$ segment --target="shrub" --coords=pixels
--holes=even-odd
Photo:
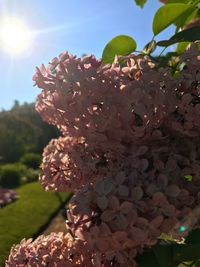
[[[28,153],[24,155],[23,155],[20,160],[20,162],[27,166],[28,167],[34,169],[38,169],[41,162],[41,155],[34,153]]]
[[[21,184],[27,183],[28,182],[32,182],[37,180],[39,175],[39,170],[37,169],[29,168],[25,165],[21,163],[9,163],[11,164],[6,164],[1,166],[0,169],[0,186],[7,188],[13,188],[17,187]]]
[[[0,169],[0,184],[2,187],[9,188],[14,188],[19,186],[21,182],[21,175],[26,168],[24,165],[18,164],[5,164],[7,165],[2,165]]]
[[[27,183],[31,182],[36,181],[38,180],[39,172],[39,170],[30,168],[27,168],[25,173],[23,177],[22,176],[21,180],[23,183]]]

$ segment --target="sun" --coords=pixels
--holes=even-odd
[[[26,25],[22,23],[22,22],[15,19],[10,18],[0,23],[0,45],[1,45],[3,49],[7,50],[9,53],[14,54],[20,54],[27,51],[30,47],[31,43],[31,36],[30,31]]]

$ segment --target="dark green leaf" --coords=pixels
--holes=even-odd
[[[102,56],[102,61],[104,64],[111,63],[113,62],[116,55],[119,56],[117,55],[125,56],[135,51],[136,47],[137,46],[135,41],[132,37],[125,35],[120,35],[115,37],[105,46]]]
[[[159,266],[166,267],[172,267],[173,265],[173,250],[171,246],[163,245],[164,246],[158,245],[153,248],[153,251],[159,264],[161,265]]]
[[[200,40],[200,26],[196,26],[189,29],[184,30],[180,32],[179,32],[173,36],[168,40],[161,41],[157,43],[158,46],[167,47],[173,44],[181,42],[194,42],[198,40]]]
[[[170,25],[172,24],[184,14],[191,8],[191,6],[186,4],[177,3],[175,4],[168,4],[163,6],[158,9],[154,17],[153,22],[153,31],[154,35],[156,35],[158,34]]]
[[[153,40],[147,44],[143,49],[142,51],[143,53],[148,55],[149,54],[150,54],[155,51],[156,47],[156,42],[157,41]]]
[[[196,239],[194,244],[178,244],[174,243],[162,245],[157,245],[145,252],[141,255],[136,258],[136,261],[139,267],[177,267],[180,263],[192,261],[197,262],[200,258],[200,243],[196,244]]]
[[[200,244],[196,244],[192,245],[193,244],[189,244],[185,245],[173,245],[173,252],[174,256],[173,261],[179,263],[186,261],[194,261],[200,259],[200,252],[199,254],[200,248]]]
[[[186,243],[189,244],[200,244],[200,229],[196,229],[194,230],[190,233],[186,239]]]
[[[135,2],[138,6],[143,7],[147,0],[135,0]]]
[[[158,262],[153,252],[153,250],[150,250],[146,252],[136,258],[136,261],[138,265],[138,267],[162,267]]]

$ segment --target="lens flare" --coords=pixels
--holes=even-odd
[[[31,42],[31,37],[30,30],[21,22],[17,20],[13,19],[7,19],[7,20],[0,23],[0,39],[2,48],[13,54],[23,53],[24,52],[30,48]]]
[[[183,225],[182,224],[179,228],[180,233],[181,232],[184,232],[186,229],[187,228]]]

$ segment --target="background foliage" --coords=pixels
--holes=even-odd
[[[16,162],[25,154],[31,152],[41,154],[44,148],[51,139],[58,136],[59,134],[55,127],[50,126],[44,122],[42,120],[35,110],[34,103],[29,104],[25,103],[26,104],[21,105],[16,101],[14,107],[9,111],[1,111],[0,114],[0,163]]]

